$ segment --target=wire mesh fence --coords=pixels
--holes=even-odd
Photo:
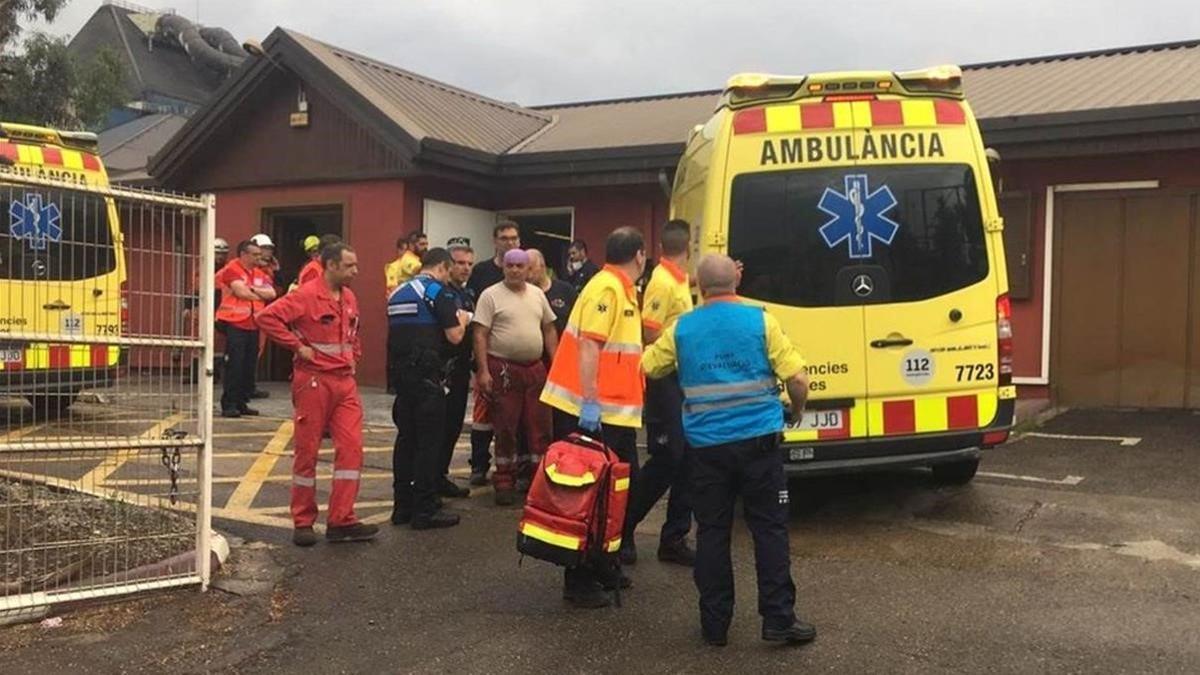
[[[190,583],[207,583],[209,568],[209,492],[211,488],[211,322],[200,318],[212,316],[212,200],[46,180],[9,172],[0,174],[0,599],[0,620],[4,613],[66,601]]]

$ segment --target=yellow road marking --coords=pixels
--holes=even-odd
[[[0,444],[20,439],[44,428],[45,424],[37,424],[24,427],[18,428],[0,435]]]
[[[77,485],[95,487],[104,483],[112,474],[117,472],[128,460],[141,454],[142,450],[134,449],[117,450],[107,455],[104,461],[77,481]],[[162,437],[163,432],[184,420],[183,414],[174,414],[160,420],[139,437],[145,439],[158,439]],[[118,438],[113,438],[114,442],[119,442]]]
[[[292,437],[294,430],[294,423],[290,420],[281,423],[275,434],[262,450],[258,458],[242,478],[232,479],[240,484],[226,503],[225,510],[232,513],[240,513],[247,512],[263,483],[267,479]],[[222,478],[220,482],[231,482]],[[291,475],[284,477],[290,481]],[[219,481],[214,478],[214,484]]]

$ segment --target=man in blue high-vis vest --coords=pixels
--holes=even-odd
[[[397,432],[393,455],[394,506],[391,521],[395,525],[409,524],[417,530],[450,527],[458,524],[460,516],[442,511],[437,493],[441,478],[442,452],[445,429],[447,363],[453,355],[450,347],[462,343],[470,316],[459,308],[452,293],[445,291],[452,263],[451,254],[442,248],[433,248],[423,255],[421,272],[389,294],[387,309],[388,321],[389,382],[396,392],[392,413]]]
[[[688,445],[693,506],[698,528],[694,577],[700,596],[701,630],[706,643],[725,646],[734,604],[734,582],[730,554],[730,538],[735,502],[739,494],[743,500],[745,517],[754,541],[763,640],[804,644],[815,638],[816,628],[795,618],[795,589],[791,576],[787,525],[788,495],[780,444],[784,420],[778,384],[782,380],[790,397],[794,418],[800,418],[809,391],[804,361],[773,317],[762,308],[742,303],[735,294],[740,275],[736,263],[725,255],[708,255],[698,264],[697,275],[704,305],[683,316],[643,353],[642,368],[653,379],[677,372],[684,396],[683,426]]]

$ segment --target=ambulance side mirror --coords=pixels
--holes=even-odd
[[[987,161],[995,195],[999,196],[1003,191],[1003,180],[1000,175],[1001,161],[1001,156],[999,152],[993,148],[985,148],[985,156]]]

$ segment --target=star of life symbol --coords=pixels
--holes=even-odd
[[[828,248],[835,248],[845,241],[849,240],[849,257],[856,259],[872,257],[872,241],[876,240],[890,246],[900,225],[885,215],[898,203],[891,190],[885,185],[873,191],[869,191],[867,175],[855,174],[845,176],[845,194],[840,194],[827,187],[818,204],[818,208],[832,217],[819,230]]]
[[[10,206],[10,221],[9,232],[15,239],[26,239],[33,250],[46,250],[48,241],[58,242],[62,240],[61,213],[59,206],[52,202],[44,205],[42,195],[35,193],[27,193],[22,201],[13,201]]]

